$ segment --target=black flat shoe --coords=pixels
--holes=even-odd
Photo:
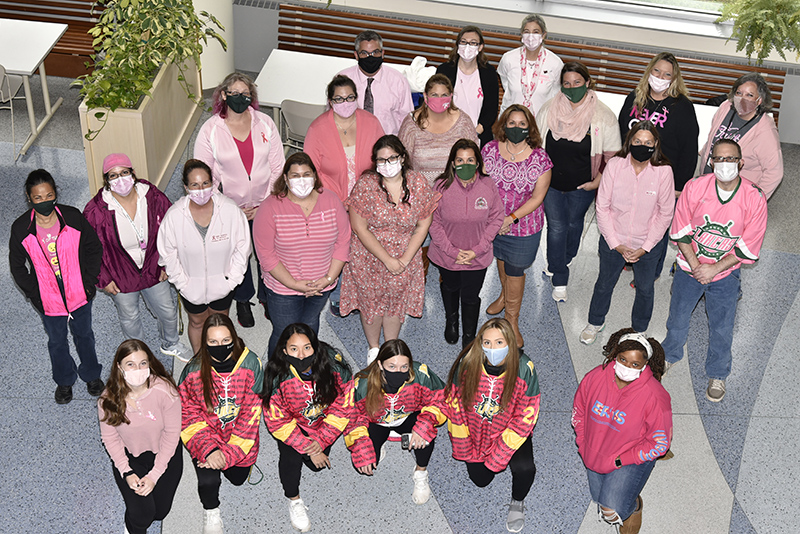
[[[62,405],[67,404],[72,400],[73,396],[72,390],[72,386],[58,386],[55,392],[55,402]]]
[[[101,395],[105,388],[105,383],[99,378],[91,381],[87,383],[87,390],[90,395],[97,397]]]
[[[236,305],[237,313],[237,319],[240,325],[245,328],[252,328],[255,324],[255,320],[251,308],[252,304],[248,301],[240,302],[237,301]]]

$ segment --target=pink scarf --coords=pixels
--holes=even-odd
[[[587,95],[579,106],[573,109],[567,97],[561,92],[554,98],[548,114],[548,126],[555,140],[562,138],[575,142],[580,142],[587,134],[594,114],[597,100],[594,90],[588,90]]]

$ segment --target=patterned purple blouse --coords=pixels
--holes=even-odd
[[[497,186],[505,208],[505,216],[509,215],[520,207],[531,198],[539,177],[554,166],[543,148],[534,149],[531,154],[526,160],[513,162],[505,159],[500,155],[498,141],[494,140],[485,145],[482,150],[485,171],[494,181]],[[508,235],[522,237],[533,235],[541,231],[544,223],[544,209],[543,204],[534,210],[531,214],[521,217],[518,224],[513,224]]]

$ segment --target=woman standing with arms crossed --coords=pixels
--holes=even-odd
[[[55,397],[56,404],[68,404],[73,398],[72,386],[79,376],[87,383],[87,392],[96,397],[103,392],[104,384],[100,376],[102,368],[97,359],[92,321],[92,301],[95,295],[102,258],[102,246],[93,228],[76,208],[65,205],[57,205],[57,189],[53,177],[43,168],[29,173],[25,183],[26,198],[31,208],[13,222],[9,244],[9,266],[15,282],[40,315],[48,340],[48,350],[52,367],[52,376],[57,385]],[[67,335],[68,328],[71,333],[81,363],[77,368],[70,353]]]
[[[183,371],[179,383],[182,408],[182,428],[181,437],[192,459],[198,479],[198,492],[204,511],[204,534],[223,534],[223,524],[220,513],[219,491],[222,474],[234,485],[239,486],[246,481],[259,452],[259,428],[262,409],[260,395],[263,384],[262,364],[257,355],[249,350],[238,336],[228,315],[216,313],[206,319],[202,332],[203,345]]]
[[[544,224],[544,213],[543,202],[550,184],[552,163],[541,145],[541,138],[537,126],[529,109],[519,104],[513,104],[503,112],[493,128],[495,140],[487,144],[482,151],[485,172],[491,177],[497,186],[504,205],[505,218],[493,244],[493,251],[501,283],[501,294],[487,309],[488,314],[495,315],[505,310],[505,317],[511,325],[516,337],[516,345],[521,349],[525,344],[518,324],[519,314],[523,299],[525,283],[525,271],[534,261],[537,253]]]
[[[437,406],[448,419],[448,431],[451,437],[454,459],[465,462],[470,479],[479,487],[488,486],[497,474],[509,467],[512,475],[512,498],[508,508],[506,527],[509,532],[520,532],[524,526],[524,501],[533,483],[536,471],[532,449],[531,434],[538,418],[540,397],[537,373],[531,360],[519,351],[511,325],[503,318],[493,318],[481,327],[477,337],[479,341],[462,350],[450,370],[445,388],[437,397]]]
[[[182,475],[183,461],[180,438],[181,426],[181,402],[174,380],[144,342],[136,339],[127,339],[117,349],[106,388],[98,402],[98,408],[102,441],[112,461],[114,478],[125,502],[125,534],[145,534],[152,522],[163,520],[170,511],[176,490]]]
[[[215,89],[213,95],[213,115],[203,125],[198,133],[194,149],[194,158],[204,161],[212,170],[215,187],[219,186],[225,195],[234,201],[244,213],[252,231],[252,223],[260,205],[269,195],[274,182],[280,174],[285,160],[280,133],[271,118],[258,110],[257,88],[251,78],[236,71],[226,77]],[[234,292],[239,324],[244,327],[252,327],[255,323],[252,313],[250,299],[256,294],[250,262],[248,257],[245,276]],[[265,316],[269,318],[266,302],[266,289],[262,280],[257,278],[258,299],[264,307]]]
[[[544,147],[553,164],[550,187],[543,203],[547,224],[547,275],[552,276],[552,298],[558,302],[566,302],[569,264],[577,254],[584,225],[585,214],[593,201],[606,163],[621,147],[616,118],[611,110],[597,98],[588,69],[580,62],[569,62],[563,65],[561,76],[561,92],[542,107],[536,120],[541,132]]]
[[[599,518],[616,527],[619,534],[637,534],[641,526],[643,502],[640,494],[654,468],[656,460],[669,450],[672,437],[672,421],[671,398],[660,382],[665,368],[664,350],[656,340],[637,333],[632,329],[623,329],[613,334],[603,349],[604,361],[583,378],[575,395],[572,418],[579,453],[585,465],[592,499],[597,503]]]

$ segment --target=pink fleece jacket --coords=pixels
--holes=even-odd
[[[619,456],[622,465],[639,464],[657,459],[669,449],[672,436],[672,421],[671,398],[661,384],[655,379],[649,366],[645,366],[639,378],[619,390],[615,378],[614,361],[605,366],[601,365],[590,371],[582,380],[575,395],[572,417],[579,452],[587,469],[605,475],[616,469],[615,460]]]

